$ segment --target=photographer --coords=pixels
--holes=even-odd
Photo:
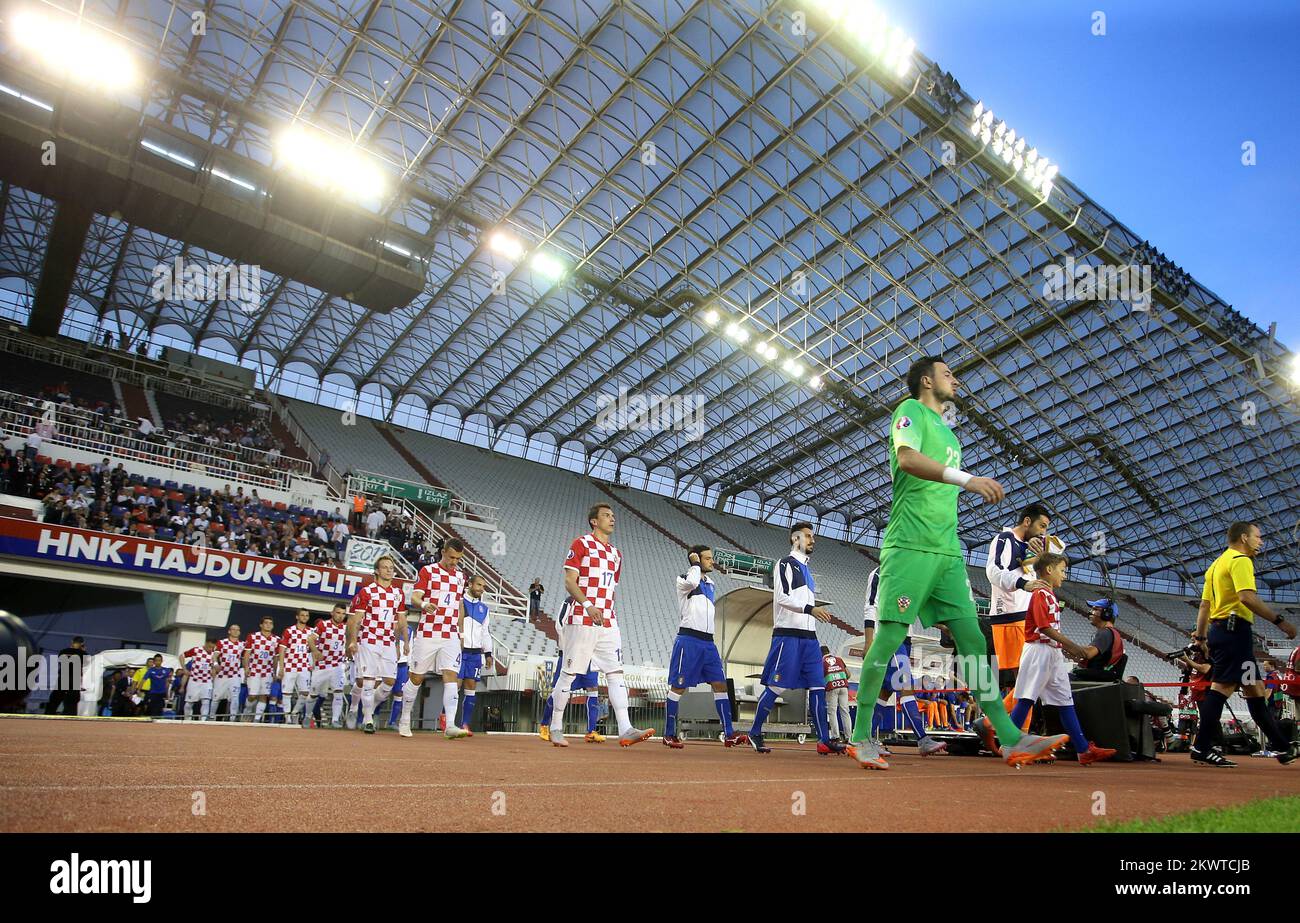
[[[1210,676],[1212,668],[1208,660],[1208,653],[1201,642],[1193,642],[1181,651],[1166,656],[1181,668],[1180,682],[1184,684],[1180,696],[1185,698],[1189,707],[1198,707],[1211,683]]]
[[[1295,628],[1263,602],[1257,595],[1253,559],[1263,548],[1263,539],[1257,524],[1249,522],[1234,522],[1228,532],[1228,549],[1207,569],[1194,640],[1207,644],[1211,666],[1211,686],[1201,702],[1198,734],[1191,752],[1192,762],[1219,767],[1231,767],[1237,765],[1212,748],[1212,734],[1219,726],[1228,697],[1240,687],[1245,697],[1252,717],[1283,765],[1300,758],[1300,743],[1286,740],[1268,708],[1260,670],[1254,658],[1253,619],[1258,616],[1274,623],[1290,639],[1296,638]]]

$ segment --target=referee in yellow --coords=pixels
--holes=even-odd
[[[1228,549],[1217,558],[1206,572],[1194,639],[1209,650],[1212,686],[1200,703],[1198,732],[1191,751],[1192,763],[1218,767],[1236,766],[1212,745],[1227,699],[1240,687],[1245,697],[1252,717],[1283,765],[1300,758],[1300,742],[1284,738],[1268,706],[1261,672],[1254,658],[1253,619],[1258,616],[1276,624],[1288,638],[1296,638],[1296,629],[1263,602],[1257,594],[1253,560],[1265,543],[1257,525],[1250,522],[1234,522],[1228,530]]]

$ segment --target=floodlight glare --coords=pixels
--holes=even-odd
[[[534,270],[553,280],[558,280],[564,275],[565,267],[561,261],[547,253],[539,251],[532,256],[531,265]]]
[[[808,382],[809,387],[814,391],[820,391],[823,385],[822,375],[813,375]]]
[[[513,235],[503,231],[499,230],[493,232],[489,239],[489,248],[511,260],[517,260],[521,258],[524,251],[524,247],[521,241]]]
[[[61,15],[45,15],[30,11],[22,11],[13,19],[13,35],[17,43],[35,56],[49,69],[76,81],[109,91],[127,88],[136,84],[140,78],[134,56],[121,44],[90,22]]]
[[[819,0],[825,13],[843,29],[854,36],[883,67],[898,77],[904,77],[911,65],[916,43],[898,26],[890,26],[886,13],[870,2],[847,2],[843,0]]]
[[[793,377],[798,378],[802,377],[804,372],[804,368],[802,364],[793,359],[789,359],[783,364],[783,368],[787,373]]]
[[[738,343],[743,344],[747,342],[750,336],[749,332],[737,322],[730,322],[725,329],[725,335],[729,338]]]
[[[300,126],[293,126],[280,136],[276,153],[283,164],[316,184],[359,201],[375,200],[382,197],[387,185],[383,174],[371,156],[353,144],[342,143]]]
[[[710,308],[703,313],[702,319],[707,326],[712,327],[716,325],[719,320],[719,312],[715,309]]]

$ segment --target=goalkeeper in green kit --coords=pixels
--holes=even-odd
[[[889,451],[892,480],[891,513],[882,544],[876,633],[864,660],[856,696],[859,704],[877,701],[888,664],[906,638],[909,626],[918,616],[925,627],[946,624],[962,663],[964,678],[985,713],[975,726],[987,747],[1015,766],[1051,759],[1052,752],[1068,741],[1068,735],[1045,737],[1025,734],[1012,724],[1005,711],[978,622],[974,599],[957,535],[957,498],[962,488],[978,494],[989,504],[1003,500],[1004,490],[995,480],[973,476],[961,470],[961,446],[941,416],[942,404],[953,399],[958,382],[942,358],[926,357],[912,364],[906,380],[911,397],[898,405],[891,419]],[[850,752],[865,769],[889,769],[871,737],[872,708],[859,707]]]

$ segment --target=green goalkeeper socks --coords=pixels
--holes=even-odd
[[[1001,747],[1014,746],[1023,735],[1021,730],[1014,725],[1007,714],[997,686],[996,675],[989,660],[986,642],[976,620],[971,618],[962,618],[946,623],[955,644],[963,669],[963,681],[971,688],[985,715],[996,732]]]
[[[878,698],[888,665],[907,636],[908,626],[902,623],[881,621],[877,625],[875,636],[869,650],[865,653],[857,693],[858,706],[852,736],[852,741],[859,742],[871,740],[871,728],[874,705]]]

